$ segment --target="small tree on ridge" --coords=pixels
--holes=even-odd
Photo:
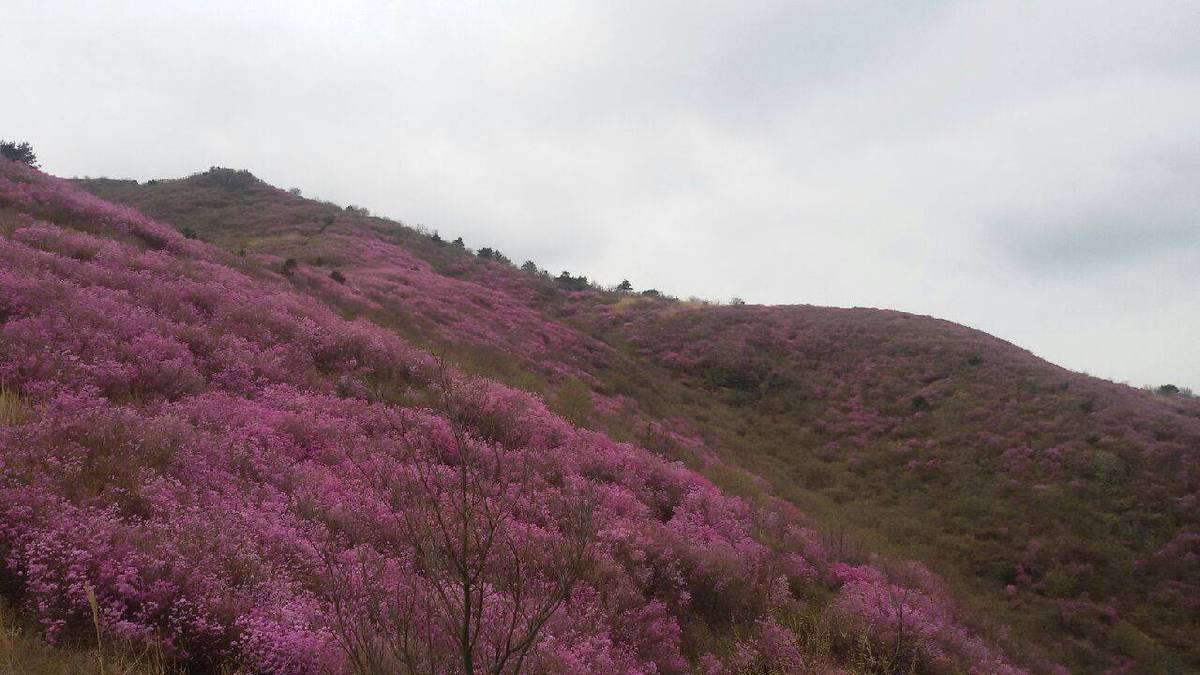
[[[0,140],[0,155],[7,159],[24,163],[34,168],[38,168],[39,164],[35,153],[31,145],[27,142],[18,143],[14,141],[10,141]]]

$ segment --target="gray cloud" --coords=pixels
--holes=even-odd
[[[1200,150],[1197,146],[1195,155],[1170,154],[1165,156],[1144,158],[1121,165],[1117,179],[1103,194],[1062,194],[1057,204],[1022,212],[1014,212],[1000,218],[993,225],[998,245],[1017,263],[1038,274],[1071,273],[1103,273],[1114,265],[1152,264],[1169,254],[1189,250],[1200,253]]]
[[[0,16],[0,50],[10,102],[0,108],[0,134],[32,140],[51,173],[145,178],[182,175],[217,164],[249,168],[273,183],[417,222],[549,267],[679,293],[756,301],[882,306],[939,315],[996,333],[1066,366],[1133,383],[1175,381],[1200,389],[1200,315],[1195,306],[1200,254],[1196,223],[1200,104],[1200,12],[1189,2],[1051,3],[598,2],[530,3],[110,2],[12,0]]]

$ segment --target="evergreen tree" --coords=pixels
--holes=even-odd
[[[31,145],[27,142],[18,143],[13,141],[8,141],[0,140],[0,155],[7,159],[24,163],[34,168],[38,168],[39,164],[35,153]]]

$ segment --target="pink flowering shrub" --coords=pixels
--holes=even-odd
[[[901,671],[918,668],[952,673],[965,665],[991,672],[1018,672],[985,645],[958,626],[953,616],[952,607],[941,589],[899,585],[891,581],[878,568],[835,563],[831,569],[842,585],[835,605],[845,618],[862,629],[868,635],[875,648],[875,658],[886,670]]]
[[[733,672],[750,674],[755,673],[792,673],[807,672],[806,663],[794,633],[782,627],[772,617],[759,620],[755,627],[753,639],[738,642],[730,667]]]

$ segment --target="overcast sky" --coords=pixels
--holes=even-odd
[[[755,302],[885,307],[942,317],[996,334],[1063,366],[1134,384],[1173,382],[1200,390],[1200,3],[1000,2],[489,2],[77,2],[5,0],[0,10],[0,136],[31,141],[50,174],[139,178],[176,177],[217,165],[248,169],[269,182],[431,228],[545,267],[677,294]]]

